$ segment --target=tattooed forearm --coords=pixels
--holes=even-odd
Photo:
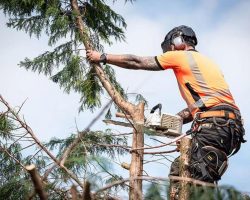
[[[161,67],[159,67],[154,57],[142,57],[129,54],[123,55],[116,55],[108,54],[107,58],[107,62],[110,64],[113,64],[119,66],[123,68],[139,70],[139,69],[144,70],[148,70],[155,71],[162,70]]]
[[[99,52],[91,50],[87,50],[86,53],[86,57],[88,61],[95,63],[103,62],[115,65],[123,68],[139,70],[148,70],[155,71],[162,70],[161,66],[159,66],[157,60],[156,62],[155,57],[142,57],[134,55],[128,54],[120,55],[108,54],[104,54],[105,57],[103,58],[102,59],[106,59],[105,60],[101,60],[101,57],[102,54]]]
[[[142,58],[145,68],[146,69],[154,71],[162,70],[162,69],[157,63],[154,57],[144,57]]]
[[[193,118],[188,108],[184,109],[178,113],[176,114],[179,115],[181,118],[182,116],[183,121],[183,125],[184,124],[191,122],[193,119]]]

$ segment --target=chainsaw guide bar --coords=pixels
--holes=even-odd
[[[171,131],[171,129],[161,127],[161,126],[156,125],[148,127],[144,125],[144,133],[148,135],[154,136],[169,137],[177,137],[181,135],[182,133],[175,132]],[[129,127],[133,128],[133,124],[131,121],[131,123],[119,121],[111,120],[103,120],[106,124],[110,124],[117,125],[125,127]]]

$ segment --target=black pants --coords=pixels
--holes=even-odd
[[[199,128],[194,130],[192,134],[192,140],[190,154],[191,154],[190,165],[189,170],[192,178],[199,180],[214,183],[212,182],[220,180],[220,175],[216,174],[218,170],[214,165],[214,163],[208,161],[204,158],[201,158],[201,155],[206,155],[206,152],[204,153],[203,147],[210,146],[214,147],[214,148],[218,149],[218,153],[220,161],[220,165],[226,159],[226,155],[229,155],[236,146],[241,144],[240,137],[242,138],[242,129],[239,129],[239,126],[236,126],[236,122],[232,120],[228,120],[221,118],[217,119],[210,119],[202,122],[198,124]],[[179,156],[172,164],[170,170],[170,175],[175,176],[179,176]]]
[[[221,175],[219,175],[218,171],[219,167],[218,165],[228,161],[226,156],[230,154],[232,150],[232,139],[231,128],[227,126],[217,125],[213,123],[208,123],[207,126],[200,125],[200,130],[196,133],[194,133],[194,138],[193,136],[191,146],[191,150],[190,169],[189,167],[191,177],[195,179],[212,183],[216,181],[220,180]],[[202,150],[208,146],[216,148],[216,155],[217,153],[216,161],[218,158],[218,163],[213,163],[214,161],[209,161],[205,156],[209,154],[210,150]],[[227,123],[226,121],[221,123]],[[226,171],[224,170],[223,174]]]

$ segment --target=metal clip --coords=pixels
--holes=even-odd
[[[201,122],[205,120],[206,119],[200,119],[200,116],[199,115],[204,112],[196,112],[194,115],[194,121]]]

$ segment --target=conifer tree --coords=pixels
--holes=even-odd
[[[90,66],[85,60],[83,51],[90,48],[102,51],[103,49],[102,42],[112,45],[111,38],[120,41],[125,39],[124,32],[126,24],[122,16],[116,13],[107,5],[105,0],[10,0],[1,0],[0,7],[6,15],[11,16],[7,26],[19,30],[23,30],[31,36],[40,37],[45,34],[48,38],[48,45],[54,48],[54,50],[45,52],[33,59],[27,58],[19,64],[20,66],[32,71],[45,74],[50,77],[52,81],[59,84],[66,92],[75,91],[81,95],[80,104],[80,110],[88,109],[92,110],[101,105],[101,96],[104,87],[119,109],[131,116],[134,122],[141,122],[145,120],[143,114],[144,110],[143,103],[136,105],[131,104],[126,100],[126,96],[122,88],[115,78],[113,70],[108,66],[102,67],[96,64]],[[142,175],[142,170],[143,150],[132,151],[132,156],[130,168],[130,177],[137,177]],[[142,180],[132,179],[130,182],[130,199],[142,199]],[[132,148],[139,148],[143,147],[142,125],[134,124],[134,131]],[[70,144],[68,150],[63,153],[62,158],[63,165],[70,153],[78,145],[84,134],[82,134]]]
[[[87,30],[87,34],[84,39],[80,34],[76,22],[77,14],[72,9],[72,1],[56,0],[36,0],[32,1],[26,0],[2,0],[0,4],[0,8],[7,14],[11,16],[6,26],[19,30],[23,30],[31,36],[39,38],[43,35],[47,35],[48,39],[48,43],[54,50],[45,52],[34,58],[25,58],[25,61],[20,62],[20,66],[32,71],[45,74],[50,77],[53,82],[57,83],[67,92],[74,91],[80,94],[81,110],[85,108],[92,110],[101,105],[101,101],[100,97],[103,92],[103,87],[98,79],[93,67],[89,66],[83,56],[85,48],[81,43],[87,39],[92,48],[99,50],[104,50],[100,41],[111,44],[113,39],[120,41],[125,39],[124,32],[124,28],[126,28],[126,24],[123,18],[112,10],[109,6],[105,4],[105,1],[99,0],[78,1],[79,5],[79,11],[84,24]],[[115,79],[114,72],[109,66],[104,66],[104,70],[107,77],[120,94],[124,95],[124,92],[120,85]]]

